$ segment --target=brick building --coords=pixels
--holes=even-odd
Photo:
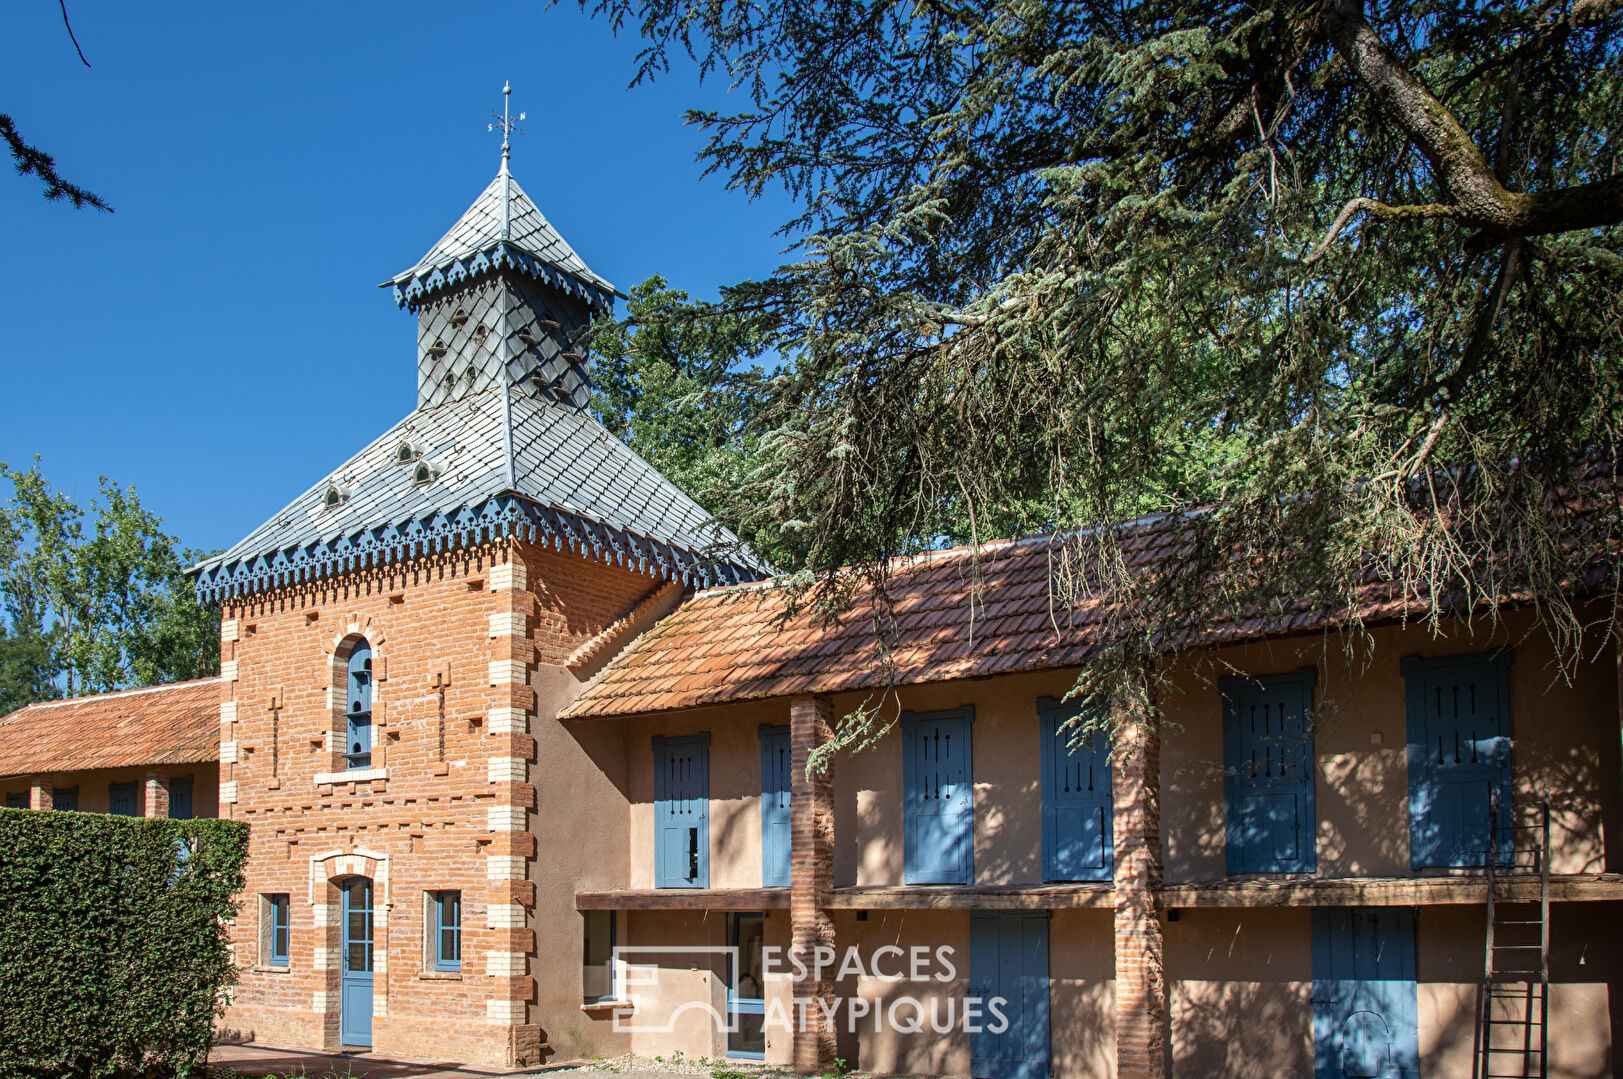
[[[842,625],[786,612],[761,563],[590,417],[576,331],[615,298],[510,177],[505,151],[500,174],[425,257],[390,283],[417,320],[417,408],[228,551],[198,568],[199,590],[223,604],[219,681],[35,706],[0,722],[5,791],[46,809],[55,791],[143,784],[149,812],[182,769],[194,775],[197,812],[217,811],[252,825],[247,893],[233,935],[242,977],[224,1021],[229,1035],[295,1047],[370,1046],[382,1054],[512,1067],[626,1052],[720,1058],[1014,1079],[1196,1075],[1470,1075],[1483,967],[1491,804],[1550,804],[1548,977],[1526,992],[1549,995],[1550,1075],[1608,1075],[1620,1009],[1615,926],[1623,912],[1619,735],[1622,667],[1601,656],[1564,681],[1525,611],[1434,638],[1395,600],[1371,597],[1372,644],[1349,666],[1309,610],[1213,632],[1209,651],[1172,669],[1174,736],[1123,715],[1114,747],[1074,742],[1063,698],[1091,644],[1089,611],[1052,612],[1047,539],[936,553],[898,567],[886,690],[864,595]],[[804,767],[839,715],[876,698],[897,726],[874,750],[842,755],[818,778]],[[1152,520],[1122,526],[1134,558],[1167,557],[1167,537]],[[1001,1000],[1001,1030],[967,1022],[968,1001]],[[1499,898],[1536,896],[1542,878],[1515,872]]]

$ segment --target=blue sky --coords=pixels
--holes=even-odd
[[[726,106],[724,84],[700,86],[691,67],[630,91],[637,41],[584,18],[573,5],[392,2],[136,4],[71,0],[67,8],[92,69],[80,65],[53,0],[18,0],[0,7],[8,63],[0,67],[0,105],[29,141],[55,155],[61,172],[114,206],[111,216],[43,201],[37,180],[0,172],[0,460],[19,467],[39,453],[49,478],[87,505],[101,473],[130,485],[188,546],[227,547],[411,409],[414,402],[414,321],[376,284],[410,265],[448,228],[497,171],[500,136],[486,130],[505,78],[513,83],[513,110],[529,113],[513,152],[513,173],[590,266],[624,290],[656,271],[697,296],[776,267],[786,242],[773,231],[790,213],[781,196],[751,204],[693,161],[703,136],[680,121],[686,106]]]

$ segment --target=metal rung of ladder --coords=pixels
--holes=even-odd
[[[1497,788],[1490,791],[1489,844],[1485,859],[1487,920],[1483,978],[1478,998],[1472,1079],[1547,1079],[1550,812],[1548,802],[1513,804],[1502,814]],[[1501,869],[1522,881],[1538,880],[1538,899],[1497,897]],[[1539,926],[1539,943],[1506,943],[1496,940],[1497,930]],[[1521,1045],[1494,1045],[1494,1032],[1508,1029],[1522,1031]],[[1506,1067],[1505,1057],[1520,1055],[1521,1072],[1493,1072],[1493,1060]],[[1517,808],[1533,810],[1531,822],[1518,823]],[[1530,920],[1523,914],[1536,903],[1539,918]],[[1498,907],[1507,907],[1516,917],[1498,918]],[[1536,846],[1516,846],[1517,838],[1530,838]],[[1495,1015],[1497,1003],[1499,1012],[1520,1010],[1515,1016]],[[1525,932],[1516,937],[1525,942]],[[1521,864],[1525,856],[1532,864]]]

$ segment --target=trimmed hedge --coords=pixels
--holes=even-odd
[[[236,978],[224,925],[235,916],[247,851],[248,825],[235,821],[144,819],[85,813],[0,809],[0,1076],[33,1079],[182,1076],[202,1072],[226,989]]]

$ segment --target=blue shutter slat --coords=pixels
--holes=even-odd
[[[760,731],[762,787],[761,802],[762,828],[762,886],[788,886],[790,882],[790,808],[792,787],[790,738],[788,728],[780,726],[761,726]]]
[[[1223,719],[1226,862],[1229,873],[1309,873],[1316,868],[1314,790],[1316,763],[1311,725],[1312,689],[1316,672],[1312,668],[1263,678],[1226,678],[1218,680],[1223,702]]]
[[[973,775],[971,737],[972,706],[967,706],[950,712],[903,714],[904,748],[904,858],[907,883],[970,884],[973,878]]]
[[[1103,734],[1095,736],[1092,744],[1072,746],[1070,732],[1061,728],[1080,713],[1076,705],[1048,698],[1038,700],[1042,789],[1043,854],[1044,880],[1053,882],[1110,880],[1113,872],[1113,781]]]
[[[655,737],[654,742],[655,774],[655,887],[708,888],[708,733],[695,736],[676,738]]]

